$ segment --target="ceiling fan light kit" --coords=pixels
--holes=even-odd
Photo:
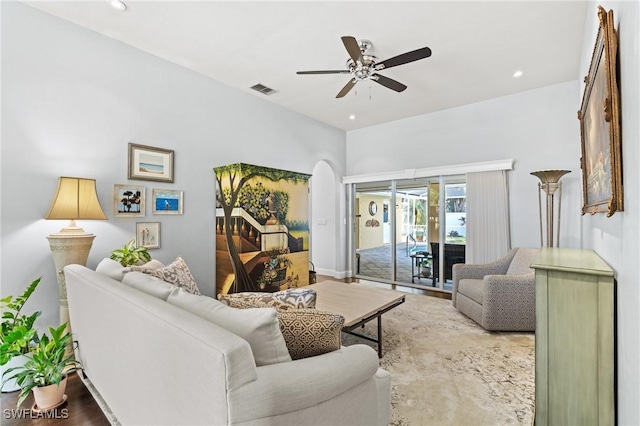
[[[367,55],[364,53],[372,47],[371,41],[364,39],[358,41],[353,36],[343,36],[341,39],[350,57],[346,63],[346,70],[302,71],[296,73],[300,75],[321,74],[350,74],[352,77],[336,96],[336,98],[342,98],[354,87],[357,82],[367,80],[373,81],[381,85],[397,92],[401,92],[405,90],[407,86],[397,81],[377,73],[379,71],[412,62],[429,57],[432,53],[430,48],[426,47],[405,53],[380,62],[372,55]]]

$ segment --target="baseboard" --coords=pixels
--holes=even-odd
[[[321,268],[316,268],[316,273],[320,275],[326,276],[330,276],[337,279],[342,279],[353,276],[352,275],[350,270],[344,271],[338,271]]]

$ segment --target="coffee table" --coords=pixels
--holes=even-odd
[[[330,312],[341,315],[346,319],[342,331],[376,343],[378,347],[378,356],[382,358],[382,314],[405,302],[405,295],[401,292],[353,283],[343,283],[331,281],[323,281],[309,286],[317,293],[316,309]],[[376,318],[378,324],[377,339],[354,332],[359,327],[363,325]]]

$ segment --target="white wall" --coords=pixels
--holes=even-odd
[[[619,83],[621,95],[622,151],[624,186],[624,211],[607,218],[605,214],[587,215],[581,218],[583,246],[596,251],[616,271],[617,285],[617,328],[618,405],[619,425],[640,425],[640,419],[640,315],[640,175],[637,168],[640,163],[640,68],[640,24],[639,5],[637,1],[627,2],[600,1],[591,3],[586,23],[581,65],[581,76],[587,75],[598,28],[597,4],[614,12],[615,26],[619,34]],[[579,105],[584,87],[581,83],[580,94],[574,102]]]
[[[435,113],[414,117],[386,124],[347,132],[347,174],[352,175],[507,159],[514,158],[514,169],[509,175],[512,247],[535,247],[540,246],[538,208],[537,179],[530,172],[543,169],[565,169],[573,171],[563,178],[562,213],[564,217],[579,217],[581,205],[580,156],[580,134],[576,112],[577,82],[568,82]],[[579,221],[564,220],[561,229],[561,246],[579,247]],[[391,149],[395,155],[388,155]]]
[[[334,275],[337,267],[337,247],[330,247],[337,244],[336,235],[341,222],[337,216],[337,208],[336,191],[338,180],[331,167],[326,161],[320,161],[313,170],[313,175],[310,181],[311,197],[310,221],[311,239],[310,259],[314,265],[316,272],[323,275]]]
[[[230,163],[243,162],[307,173],[321,160],[329,161],[339,177],[345,174],[345,132],[291,112],[260,99],[261,94],[245,93],[98,34],[46,14],[21,3],[1,2],[2,46],[1,249],[1,294],[18,294],[38,275],[45,278],[27,308],[43,310],[43,315],[38,322],[40,328],[58,323],[57,286],[53,262],[46,236],[65,226],[64,221],[46,221],[42,219],[48,209],[59,175],[96,178],[99,198],[109,221],[80,221],[85,230],[97,235],[87,264],[90,268],[134,236],[136,222],[161,221],[161,248],[150,253],[167,264],[182,255],[204,293],[211,295],[215,293],[214,167]],[[151,145],[175,150],[175,184],[127,180],[127,142]],[[144,185],[147,189],[146,218],[113,218],[113,185],[126,183]],[[184,191],[184,216],[156,216],[151,214],[151,188],[179,189]],[[334,252],[337,244],[334,240],[328,249]]]

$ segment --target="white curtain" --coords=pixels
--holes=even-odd
[[[467,174],[467,222],[466,263],[485,263],[493,261],[505,255],[510,249],[510,234],[507,171],[503,170],[472,173]]]

